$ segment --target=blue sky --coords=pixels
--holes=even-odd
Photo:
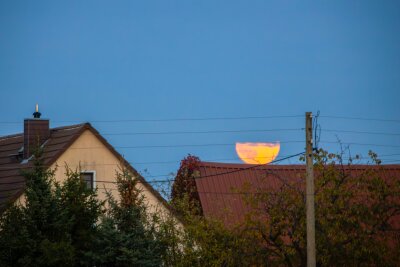
[[[400,104],[400,2],[394,1],[182,1],[0,1],[0,109],[1,117],[0,136],[22,131],[22,119],[31,116],[35,103],[39,103],[43,117],[50,118],[52,127],[90,121],[139,171],[148,170],[147,179],[153,179],[177,170],[180,160],[189,153],[200,156],[203,160],[238,162],[234,148],[235,141],[263,142],[282,141],[281,156],[297,153],[304,149],[304,143],[285,141],[304,141],[304,117],[263,119],[180,121],[129,121],[139,119],[199,118],[273,116],[302,116],[307,111],[320,112],[321,141],[337,141],[364,144],[380,144],[384,146],[351,145],[351,152],[364,154],[371,149],[385,156],[388,164],[400,159]],[[120,135],[127,133],[186,131],[244,130],[263,130],[268,129],[299,129],[291,131],[218,133],[210,134],[186,134]],[[126,148],[136,146],[179,145],[183,144],[227,144],[221,146]],[[393,121],[335,119],[321,116],[336,116],[389,119]],[[385,133],[386,134],[334,133],[323,130],[342,130]],[[338,145],[321,142],[321,146],[335,152],[339,150]]]

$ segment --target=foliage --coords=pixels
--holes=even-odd
[[[34,161],[34,166],[32,170],[24,174],[26,179],[25,205],[14,204],[1,215],[0,226],[0,266],[79,266],[82,250],[87,248],[94,233],[93,227],[101,211],[101,204],[96,199],[96,192],[88,189],[79,177],[79,173],[67,170],[67,178],[63,186],[54,181],[54,170],[44,169],[40,151],[35,154]]]
[[[188,201],[189,205],[187,208],[200,215],[202,214],[202,209],[200,203],[199,195],[197,191],[195,180],[198,175],[199,177],[199,167],[200,159],[197,157],[190,154],[182,160],[174,181],[171,192],[171,204],[178,210],[180,206],[178,203],[185,199]],[[184,212],[182,209],[178,212]]]
[[[121,172],[117,173],[117,186],[120,198],[118,202],[109,191],[108,198],[107,202],[108,206],[106,214],[102,217],[96,238],[93,244],[93,249],[86,256],[92,266],[161,266],[161,257],[164,248],[161,242],[157,238],[157,231],[155,222],[148,213],[144,200],[143,195],[138,187],[138,180],[130,174],[128,170],[123,168]]]
[[[369,153],[376,166],[364,169],[356,168],[350,160],[346,165],[343,161],[343,155],[329,154],[325,151],[321,150],[315,154],[315,185],[317,266],[395,266],[399,261],[399,240],[397,236],[400,230],[390,221],[400,214],[400,181],[383,177],[376,154]],[[258,243],[265,248],[269,264],[276,266],[306,266],[306,234],[305,211],[305,196],[304,189],[291,182],[286,182],[277,190],[265,190],[246,199],[254,207],[253,212],[249,213],[246,224],[247,229],[254,237],[258,237]]]
[[[255,194],[244,194],[245,200],[254,208],[247,215],[243,225],[226,228],[223,223],[203,216],[194,179],[198,176],[199,158],[190,155],[182,161],[171,193],[173,206],[179,213],[179,222],[174,214],[150,213],[137,179],[125,167],[115,175],[119,199],[115,199],[110,191],[103,210],[103,203],[97,200],[96,190],[88,189],[77,171],[66,170],[67,179],[61,184],[54,181],[54,170],[45,169],[38,153],[34,158],[34,168],[25,174],[26,180],[25,205],[14,204],[0,216],[0,266],[306,266],[306,236],[304,180],[294,181],[283,179],[280,188],[264,188]],[[400,260],[399,230],[392,222],[395,217],[400,215],[400,180],[382,175],[377,155],[371,152],[370,156],[375,165],[370,168],[356,168],[351,158],[346,165],[343,161],[343,155],[334,155],[321,150],[315,153],[315,182],[317,265],[322,266],[395,266]]]
[[[174,205],[179,205],[179,210],[184,211],[181,218],[184,223],[184,228],[180,227],[175,218],[171,217],[163,220],[160,225],[159,238],[165,245],[166,249],[163,259],[165,266],[261,266],[264,261],[261,257],[257,257],[254,253],[258,252],[259,248],[252,245],[254,240],[244,235],[242,229],[238,228],[226,228],[220,221],[207,219],[192,210],[189,202],[184,197]]]
[[[45,169],[39,153],[34,156],[34,167],[32,171],[25,174],[26,179],[25,204],[14,204],[2,214],[0,221],[0,266],[160,266],[164,248],[163,244],[157,240],[156,217],[152,218],[147,211],[143,196],[138,188],[137,180],[125,168],[121,173],[117,173],[116,181],[120,198],[118,202],[108,193],[107,210],[103,211],[103,203],[97,200],[96,190],[89,189],[81,179],[79,172],[66,169],[67,179],[61,184],[54,181],[54,170]]]
[[[77,265],[80,260],[84,255],[85,251],[91,248],[91,245],[97,233],[97,224],[99,216],[103,213],[103,203],[97,199],[97,190],[94,190],[87,187],[85,182],[80,177],[80,173],[77,171],[72,171],[67,168],[66,173],[67,178],[61,186],[57,183],[55,193],[60,204],[59,208],[62,212],[63,217],[60,226],[61,227],[67,226],[67,232],[71,239],[71,243],[74,248],[77,259],[74,264]]]

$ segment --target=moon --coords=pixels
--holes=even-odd
[[[270,143],[252,143],[248,142],[246,143],[236,143],[236,151],[239,158],[244,162],[248,164],[267,164],[271,162],[276,158],[279,153],[280,149],[280,142]]]

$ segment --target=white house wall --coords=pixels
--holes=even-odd
[[[62,181],[66,178],[65,171],[66,166],[74,170],[79,169],[82,171],[93,171],[95,174],[95,185],[98,189],[98,195],[99,199],[103,200],[106,198],[105,189],[110,190],[116,198],[118,198],[115,181],[116,173],[119,169],[120,163],[118,159],[90,130],[85,130],[80,136],[57,160],[51,167],[56,168],[57,167],[55,175],[57,181]],[[140,183],[138,185],[144,195],[149,208],[153,213],[157,209],[166,212],[167,210],[165,206],[161,204],[157,198]]]

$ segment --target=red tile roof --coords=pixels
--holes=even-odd
[[[21,171],[32,167],[32,161],[21,161],[20,157],[23,146],[23,133],[0,137],[0,212],[9,204],[13,202],[24,193],[25,185],[25,179],[21,173]],[[168,209],[171,208],[161,195],[125,160],[89,123],[81,124],[68,126],[50,129],[50,137],[43,145],[43,157],[45,166],[51,166],[66,149],[86,130],[90,131],[99,138],[99,139],[117,158],[121,160],[121,163],[133,173],[145,187],[149,191]]]
[[[22,160],[23,150],[23,133],[1,137],[0,138],[0,210],[4,208],[9,203],[14,201],[23,193],[25,186],[25,179],[21,173],[22,170],[26,170],[32,167],[32,162]],[[75,140],[85,127],[85,124],[79,124],[70,126],[51,129],[50,138],[45,143],[43,157],[45,166],[51,165],[66,148]]]
[[[277,189],[284,183],[288,183],[303,190],[305,186],[305,165],[264,165],[260,166],[245,164],[234,164],[207,162],[200,162],[200,177],[196,179],[196,184],[204,214],[207,218],[213,218],[222,220],[227,225],[232,225],[243,222],[245,214],[251,209],[243,199],[245,194],[253,194],[267,188]],[[380,165],[379,168],[383,168],[385,177],[395,178],[400,179],[400,165]],[[371,168],[378,168],[378,166],[364,165],[352,165],[350,170],[352,174]]]

